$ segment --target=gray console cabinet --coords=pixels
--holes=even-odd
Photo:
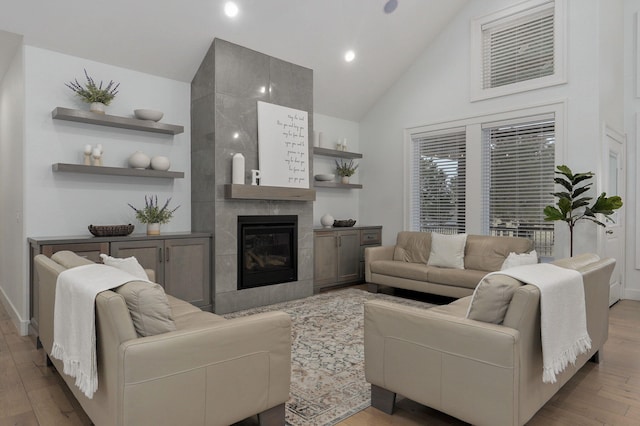
[[[38,306],[39,290],[38,279],[33,266],[33,257],[38,254],[43,254],[49,257],[58,251],[69,250],[96,262],[100,262],[100,252],[116,257],[124,257],[135,256],[144,268],[155,270],[156,282],[163,286],[168,294],[190,302],[204,310],[212,310],[210,258],[211,234],[205,233],[168,233],[157,236],[149,236],[142,234],[123,237],[63,237],[29,238],[30,256],[30,313],[31,319],[30,332],[37,336],[39,324]]]
[[[373,227],[341,228],[314,228],[314,291],[317,292],[325,288],[341,285],[358,283],[364,280],[364,247],[380,245],[381,235],[381,226]]]

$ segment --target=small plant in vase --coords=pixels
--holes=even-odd
[[[120,83],[115,83],[112,79],[103,89],[103,82],[96,84],[92,77],[90,77],[85,68],[84,72],[87,81],[86,85],[80,84],[77,79],[64,84],[69,87],[82,101],[90,104],[90,111],[104,114],[105,108],[116,96]]]
[[[336,170],[337,174],[341,177],[341,181],[344,185],[349,183],[349,177],[353,175],[358,167],[358,164],[354,164],[353,160],[346,161],[342,159],[338,160],[335,160],[336,166]]]
[[[169,197],[161,208],[159,206],[157,196],[145,196],[145,204],[144,208],[139,209],[130,204],[128,204],[136,213],[136,218],[142,223],[147,224],[147,235],[160,235],[160,225],[168,223],[173,216],[173,214],[180,206],[175,207],[174,209],[170,209],[168,206],[171,200]]]

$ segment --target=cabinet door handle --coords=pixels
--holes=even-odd
[[[168,262],[169,262],[170,258],[170,254],[169,247],[165,248],[165,261]]]
[[[342,243],[341,245],[341,236],[338,236],[338,247],[341,247]]]
[[[163,262],[162,249],[160,246],[159,251],[159,263],[162,263]]]

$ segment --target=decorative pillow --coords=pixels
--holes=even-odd
[[[467,318],[479,321],[490,323],[501,324],[503,321],[514,293],[522,284],[520,281],[506,275],[496,273],[485,276],[479,283],[474,292],[467,314]]]
[[[149,281],[148,276],[144,269],[139,263],[135,257],[123,258],[117,258],[109,256],[105,254],[100,254],[104,264],[110,266],[114,267],[129,273],[143,280]]]
[[[435,266],[447,268],[464,269],[464,256],[467,234],[447,235],[431,233],[431,248],[429,257],[427,263],[428,266]]]
[[[538,263],[538,257],[537,252],[534,250],[529,253],[523,253],[519,254],[512,251],[507,257],[503,263],[501,270],[503,270],[517,266],[536,264]]]
[[[124,297],[126,303],[130,313],[136,333],[141,337],[150,336],[176,330],[175,324],[171,317],[171,309],[164,290],[159,284],[140,281],[132,281],[117,288],[115,291]]]

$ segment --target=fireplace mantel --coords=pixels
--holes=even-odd
[[[259,200],[273,200],[296,201],[315,201],[316,197],[316,193],[314,189],[298,188],[293,188],[269,186],[234,184],[225,184],[225,199],[232,199]]]

